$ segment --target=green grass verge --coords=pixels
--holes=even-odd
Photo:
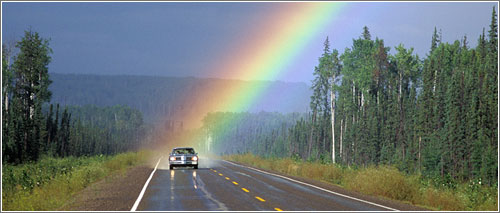
[[[337,165],[308,162],[295,161],[289,158],[277,159],[268,159],[248,154],[242,155],[234,155],[224,156],[223,159],[239,162],[256,167],[275,171],[294,176],[309,178],[338,185],[347,189],[359,192],[365,194],[387,198],[425,207],[434,210],[441,210],[450,211],[454,210],[469,211],[497,211],[498,205],[498,200],[497,187],[489,187],[473,181],[466,183],[456,184],[452,187],[442,186],[418,175],[407,175],[390,166],[381,166],[355,169],[342,167]]]
[[[2,210],[15,211],[39,211],[56,210],[67,202],[75,193],[80,191],[92,183],[98,181],[115,172],[124,172],[126,169],[139,164],[145,163],[149,152],[143,151],[138,152],[131,152],[119,154],[112,156],[72,157],[61,158],[45,157],[34,163],[29,163],[15,166],[11,165],[3,165],[2,176]]]

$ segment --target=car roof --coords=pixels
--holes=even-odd
[[[194,148],[188,147],[176,147],[178,148],[174,148],[173,150],[180,149],[193,149],[194,151]]]

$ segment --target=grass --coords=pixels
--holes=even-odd
[[[293,176],[309,178],[337,185],[364,194],[396,200],[424,207],[433,210],[456,211],[498,211],[498,201],[497,186],[486,186],[477,180],[453,185],[453,187],[445,186],[430,179],[424,178],[419,175],[408,175],[391,166],[375,166],[357,169],[341,167],[337,165],[327,164],[322,164],[318,162],[308,162],[296,161],[289,158],[275,159],[268,159],[249,154],[235,155],[224,156],[225,160],[230,160],[261,168],[275,171]]]
[[[145,151],[124,153],[112,156],[74,157],[59,158],[45,157],[34,163],[29,163],[15,166],[11,165],[3,165],[2,178],[2,210],[15,211],[41,211],[56,210],[67,202],[75,193],[115,172],[123,172],[132,166],[147,162],[146,158],[149,154]]]

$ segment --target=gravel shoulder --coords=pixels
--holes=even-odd
[[[109,176],[104,179],[93,184],[74,195],[72,199],[59,210],[62,211],[130,211],[139,194],[153,169],[145,165],[133,167],[123,172],[118,172]]]

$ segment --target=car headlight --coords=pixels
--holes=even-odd
[[[196,156],[192,157],[193,162],[194,161],[197,161],[199,159],[197,158],[199,157]]]
[[[171,162],[172,161],[175,161],[175,156],[174,158],[173,156],[169,158]]]

